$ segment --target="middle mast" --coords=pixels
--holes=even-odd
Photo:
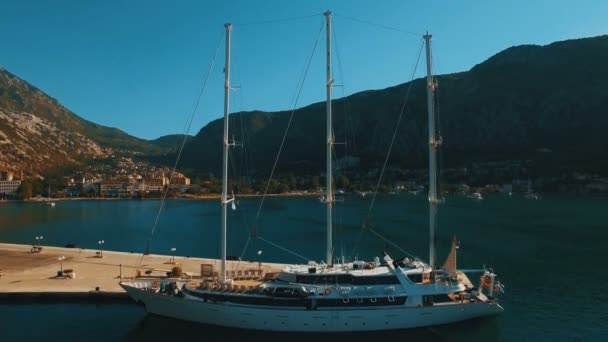
[[[332,254],[333,256],[332,227],[332,209],[334,198],[333,200],[332,179],[332,159],[333,139],[332,118],[331,101],[332,91],[331,58],[331,17],[332,13],[328,10],[324,14],[326,18],[326,59],[327,63],[326,68],[326,138],[327,142],[326,151],[326,196],[325,194],[326,210],[327,238],[326,255],[326,262],[328,266],[333,265]]]

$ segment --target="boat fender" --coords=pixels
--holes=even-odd
[[[155,280],[155,281],[152,282],[152,288],[159,288],[159,282]]]
[[[325,295],[329,295],[331,293],[331,289],[329,288],[325,288],[324,292],[323,292]]]

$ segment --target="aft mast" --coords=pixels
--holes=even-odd
[[[221,259],[221,264],[220,279],[223,285],[226,281],[226,248],[227,214],[227,206],[230,201],[227,198],[228,166],[228,157],[229,143],[228,139],[229,119],[229,102],[230,80],[230,42],[231,26],[230,22],[225,24],[226,32],[226,55],[225,70],[224,115],[223,151],[222,180],[222,184],[221,205],[222,209],[221,220],[221,239],[220,243]]]
[[[326,256],[326,262],[329,266],[333,265],[332,254],[333,254],[332,229],[332,209],[334,198],[333,199],[332,180],[332,160],[333,138],[331,101],[332,91],[331,58],[331,11],[326,11],[324,14],[326,18],[326,59],[327,63],[326,70],[326,93],[327,97],[326,104],[326,138],[327,142],[326,153],[326,196],[325,194],[326,210],[327,237]]]
[[[441,138],[437,136],[435,119],[434,96],[435,84],[433,80],[431,64],[431,47],[430,45],[432,36],[427,32],[423,37],[425,41],[426,49],[427,81],[427,96],[428,118],[429,140],[429,194],[428,196],[430,209],[429,212],[430,234],[429,255],[429,264],[432,270],[435,268],[436,254],[436,228],[437,224],[436,220],[437,208],[439,201],[437,193],[437,186],[438,182],[437,171],[437,151],[441,144]]]

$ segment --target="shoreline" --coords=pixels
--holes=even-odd
[[[321,192],[288,192],[290,193],[270,194],[266,194],[267,197],[313,197],[322,196]],[[202,199],[220,199],[221,195],[219,194],[207,194],[201,195],[183,194],[178,195],[174,198]],[[241,198],[250,198],[263,197],[263,194],[240,194],[235,196]]]
[[[48,198],[32,198],[24,200],[0,200],[0,204],[11,203],[41,203],[67,201],[108,201],[131,200],[161,200],[163,197],[135,198],[122,198],[100,197],[68,197],[64,198],[53,198],[49,200]],[[188,194],[180,194],[173,197],[169,197],[166,199],[181,199],[204,200],[213,200],[220,199],[221,195],[219,194],[202,194],[198,195]],[[267,194],[266,197],[317,197],[322,195],[321,192],[314,191],[310,192],[292,192],[276,194]],[[241,198],[255,198],[262,197],[265,195],[259,194],[242,194],[235,196]]]
[[[138,200],[142,201],[151,200],[162,200],[162,197],[136,198],[114,198],[100,197],[96,198],[80,197],[69,197],[67,198],[52,198],[49,202],[77,201],[131,201]],[[275,194],[267,194],[266,197],[285,198],[295,198],[318,197],[323,196],[321,192],[313,191],[315,192],[294,192]],[[169,200],[181,199],[194,200],[220,200],[221,194],[202,194],[198,195],[188,194],[179,194],[178,196],[168,197]],[[564,195],[571,195],[577,197],[606,197],[608,194],[602,192],[588,193],[566,192],[560,192],[556,193],[551,193],[541,194],[541,198],[549,196],[550,197]],[[25,200],[8,200],[4,199],[0,200],[0,205],[12,203],[46,203],[50,200],[46,198],[32,198]],[[242,194],[235,196],[238,198],[262,198],[263,194]],[[341,196],[350,196],[361,197],[355,192],[338,195]],[[525,193],[513,193],[514,197],[522,197]]]

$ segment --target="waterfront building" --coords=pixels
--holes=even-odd
[[[17,192],[21,184],[21,180],[0,180],[0,198],[5,199],[14,198],[17,196]]]
[[[16,198],[18,190],[21,184],[21,180],[13,180],[13,172],[7,171],[2,171],[0,174],[0,199],[7,199]]]

